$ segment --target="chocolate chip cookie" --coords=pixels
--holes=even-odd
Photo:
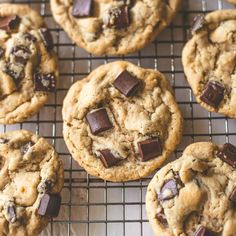
[[[183,153],[182,157],[160,169],[150,182],[147,190],[146,203],[147,214],[150,222],[156,235],[169,236],[189,235],[198,236],[234,236],[236,231],[236,147],[229,143],[219,146],[209,142],[201,142],[189,145]]]
[[[63,118],[64,124],[63,128],[64,138],[70,152],[75,160],[90,174],[106,180],[115,181],[125,181],[138,179],[148,175],[165,161],[180,141],[182,132],[182,117],[179,109],[173,97],[171,88],[166,78],[159,72],[147,69],[143,69],[128,62],[122,61],[117,61],[100,67],[93,71],[88,77],[81,81],[76,82],[69,90],[63,105]]]
[[[64,176],[63,167],[58,155],[50,144],[43,138],[24,130],[20,130],[1,134],[0,135],[0,235],[16,236],[37,235],[45,228],[51,217],[56,217],[59,212],[61,201],[60,192],[63,186],[63,182]]]
[[[44,105],[48,98],[49,94],[55,91],[56,81],[58,77],[57,62],[55,54],[52,50],[53,46],[53,41],[50,33],[39,14],[26,5],[0,4],[0,91],[0,123],[7,124],[15,123],[24,121],[29,117],[38,112],[40,108]]]
[[[196,16],[192,29],[193,37],[186,45],[184,48],[182,57],[184,69],[187,79],[196,97],[196,100],[205,108],[209,111],[220,113],[233,118],[236,118],[236,86],[235,86],[236,70],[236,10],[222,10],[213,12],[205,16],[203,15]]]
[[[155,38],[171,21],[180,6],[181,0],[97,0],[51,0],[51,9],[55,19],[67,33],[72,40],[79,46],[91,53],[97,55],[107,54],[108,55],[119,55],[132,53],[142,48],[155,39]]]

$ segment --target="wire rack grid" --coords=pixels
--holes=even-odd
[[[217,143],[232,142],[236,135],[236,121],[217,114],[209,113],[197,104],[191,90],[185,80],[181,62],[181,51],[189,36],[189,26],[192,19],[196,14],[209,12],[216,9],[233,8],[230,4],[223,0],[183,0],[183,6],[171,25],[161,33],[156,40],[144,49],[137,53],[121,57],[102,57],[92,56],[76,46],[67,36],[65,32],[55,23],[52,17],[48,0],[0,0],[0,2],[26,3],[38,11],[43,16],[53,35],[55,44],[55,49],[58,53],[60,72],[60,82],[56,92],[36,116],[21,124],[8,126],[0,126],[2,132],[18,129],[28,129],[47,138],[55,147],[63,161],[65,170],[65,183],[62,193],[62,206],[59,217],[51,221],[48,227],[42,232],[41,236],[52,236],[56,235],[67,236],[126,236],[130,235],[143,236],[152,236],[153,234],[148,222],[145,212],[145,197],[147,185],[151,177],[142,180],[125,183],[110,183],[90,176],[74,162],[65,145],[62,134],[62,122],[61,111],[63,99],[72,83],[84,77],[98,66],[116,60],[127,60],[143,67],[157,69],[164,73],[168,78],[173,86],[176,98],[184,116],[184,132],[182,142],[172,156],[172,159],[178,157],[187,145],[196,141],[210,140]]]

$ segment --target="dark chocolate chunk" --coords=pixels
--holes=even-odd
[[[41,199],[38,211],[38,214],[42,216],[55,217],[57,217],[59,213],[61,202],[61,198],[60,194],[44,194]]]
[[[141,161],[145,162],[162,154],[162,150],[161,143],[159,139],[160,138],[154,138],[139,142],[138,141],[138,145]]]
[[[140,87],[140,82],[137,78],[132,75],[126,70],[125,70],[117,77],[113,84],[121,93],[128,97],[131,96],[135,95],[135,94],[138,90]]]
[[[115,155],[110,151],[112,150],[106,149],[102,150],[100,150],[101,156],[99,156],[104,166],[104,167],[109,168],[116,165],[117,164],[122,160],[120,157],[115,157]]]
[[[91,13],[92,4],[92,0],[74,0],[73,3],[72,15],[75,17],[89,17]]]
[[[107,112],[105,108],[101,108],[99,109],[91,112],[87,114],[86,118],[89,125],[92,133],[95,134],[95,135],[107,130],[111,129],[113,126],[110,120],[109,119]]]
[[[24,155],[28,152],[28,150],[35,144],[31,141],[27,143],[20,147],[21,154]]]
[[[52,73],[48,74],[43,74],[38,73],[34,74],[34,87],[35,91],[52,92],[54,92],[56,89],[56,82],[55,77]]]
[[[37,38],[31,34],[29,33],[25,33],[24,36],[25,39],[32,42],[36,42],[37,40]]]
[[[46,28],[41,28],[39,31],[41,37],[45,46],[47,49],[48,50],[52,50],[54,45],[53,42],[53,40],[50,30]]]
[[[113,26],[118,29],[122,29],[127,28],[130,24],[130,18],[129,7],[124,5],[118,8],[109,9],[108,14],[108,18],[105,23],[108,27],[113,27]]]
[[[15,207],[10,205],[7,207],[7,215],[8,213],[10,223],[14,223],[16,220],[16,216]]]
[[[4,138],[0,138],[0,144],[4,144],[8,142],[9,142],[9,140]]]
[[[20,45],[18,46],[17,46],[12,49],[12,53],[14,56],[16,63],[18,63],[24,65],[25,65],[30,57],[31,53],[31,52],[27,47]]]
[[[202,101],[211,106],[215,108],[217,108],[220,104],[224,97],[224,93],[225,89],[223,85],[220,83],[216,81],[209,81],[204,89],[200,98]]]
[[[157,219],[162,225],[167,226],[168,224],[165,214],[162,212],[161,213],[157,213],[156,216]]]
[[[214,236],[215,234],[213,232],[202,226],[199,226],[199,227],[195,233],[194,232],[194,236]]]
[[[225,143],[221,149],[220,149],[216,155],[222,160],[233,167],[236,168],[236,147],[233,145],[229,143]]]
[[[158,196],[159,200],[163,201],[164,200],[169,200],[173,198],[178,194],[178,190],[177,183],[175,179],[170,179],[166,181],[162,187],[159,195]]]
[[[20,22],[20,20],[19,16],[15,15],[12,16],[0,17],[0,29],[9,32],[13,29],[17,28]]]
[[[1,46],[0,48],[0,57],[1,59],[4,55],[5,51]]]
[[[191,29],[192,34],[203,28],[205,26],[206,22],[204,14],[200,14],[194,17]]]
[[[229,197],[230,200],[234,202],[236,202],[236,186],[231,193]]]
[[[10,63],[7,63],[5,68],[4,71],[7,74],[11,77],[13,78],[15,83],[18,84],[20,81],[24,76],[24,67],[22,65],[18,66],[18,69],[17,70],[13,67],[16,66]]]

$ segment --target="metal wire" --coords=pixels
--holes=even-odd
[[[162,71],[169,79],[174,89],[176,98],[185,118],[185,125],[182,143],[174,153],[173,159],[179,156],[185,147],[192,142],[208,140],[218,143],[232,140],[236,135],[236,124],[235,120],[207,112],[196,103],[192,92],[185,80],[181,63],[181,55],[182,47],[189,37],[188,29],[192,18],[197,14],[214,10],[233,7],[222,0],[184,0],[183,7],[172,24],[151,44],[146,48],[135,54],[119,57],[92,56],[72,43],[61,28],[55,23],[52,17],[48,0],[0,0],[2,2],[27,3],[40,12],[48,25],[53,35],[55,43],[55,49],[58,53],[60,69],[60,82],[56,93],[51,97],[49,102],[42,108],[38,115],[19,125],[9,126],[0,126],[2,132],[14,129],[28,129],[47,138],[55,147],[63,161],[65,169],[65,185],[63,189],[63,201],[60,216],[52,221],[42,235],[55,235],[104,236],[124,236],[128,235],[145,236],[153,235],[145,214],[145,194],[147,185],[151,177],[138,181],[127,183],[110,183],[90,176],[74,162],[65,145],[62,135],[62,124],[61,111],[63,99],[71,84],[84,77],[99,65],[107,63],[118,59],[127,60],[143,67],[151,68]]]

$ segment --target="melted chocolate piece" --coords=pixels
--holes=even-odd
[[[214,236],[215,234],[213,232],[202,226],[199,226],[199,227],[195,233],[194,232],[194,236]]]
[[[31,34],[29,33],[25,33],[24,35],[25,39],[32,42],[36,42],[37,40],[37,38]]]
[[[92,133],[95,134],[95,135],[107,130],[111,129],[113,126],[110,120],[109,119],[107,112],[105,108],[100,108],[99,110],[93,111],[87,114],[86,118],[89,125]]]
[[[135,95],[135,94],[138,90],[140,87],[140,82],[137,78],[132,75],[126,70],[125,70],[117,77],[113,84],[121,93],[128,97],[131,96]]]
[[[157,219],[162,225],[167,226],[168,226],[168,223],[165,215],[162,211],[161,213],[157,213],[156,216]]]
[[[19,24],[21,19],[17,15],[13,15],[13,16],[0,17],[0,29],[9,32],[14,29],[18,27]]]
[[[231,166],[235,168],[236,168],[236,147],[233,145],[229,143],[225,143],[218,153],[216,155],[222,160]]]
[[[220,83],[216,81],[209,81],[204,89],[200,98],[202,101],[211,106],[214,108],[218,108],[218,107],[223,99],[224,97],[224,93],[225,89],[223,85]]]
[[[60,194],[44,194],[41,199],[38,211],[38,214],[42,216],[55,217],[57,217],[59,213],[60,209],[61,202],[61,198]]]
[[[116,165],[117,164],[123,159],[119,157],[115,157],[111,151],[112,150],[106,149],[103,150],[100,150],[101,156],[99,156],[105,168],[109,168]]]
[[[236,203],[236,186],[231,193],[229,197],[229,198],[231,201]]]
[[[162,150],[161,143],[159,139],[160,138],[153,138],[144,141],[138,142],[139,153],[140,155],[141,161],[143,161],[144,162],[154,158],[162,154]]]
[[[20,147],[21,154],[24,155],[28,152],[28,151],[34,144],[34,143],[30,141],[31,142],[29,142],[24,145]]]
[[[39,31],[41,37],[45,46],[49,51],[53,49],[54,45],[52,36],[50,30],[46,28],[41,28]]]
[[[91,16],[92,0],[74,0],[73,3],[72,15],[77,18],[82,17],[87,17]]]
[[[0,49],[0,60],[4,55],[5,51],[1,46]]]
[[[163,201],[165,200],[169,200],[173,198],[177,195],[178,195],[178,190],[177,183],[175,179],[170,179],[166,181],[162,187],[159,195],[158,196],[159,200]]]
[[[18,66],[18,70],[14,70],[14,66],[13,68],[11,68],[11,64],[9,63],[8,62],[4,71],[7,74],[14,79],[15,84],[19,84],[20,80],[24,77],[24,67],[22,65]]]
[[[192,34],[198,31],[204,27],[206,23],[205,17],[204,14],[200,14],[194,17],[191,29]]]
[[[0,138],[0,144],[5,144],[9,142],[9,140],[4,138]]]
[[[14,56],[16,63],[18,63],[24,65],[26,64],[31,55],[31,51],[26,47],[21,45],[19,46],[17,46],[12,49],[12,53]]]
[[[7,209],[7,215],[8,213],[10,223],[14,223],[15,222],[17,218],[16,219],[16,214],[14,206],[8,206]]]
[[[55,92],[56,88],[56,82],[55,77],[52,73],[48,74],[43,74],[38,73],[34,74],[34,87],[35,91],[50,92]]]

